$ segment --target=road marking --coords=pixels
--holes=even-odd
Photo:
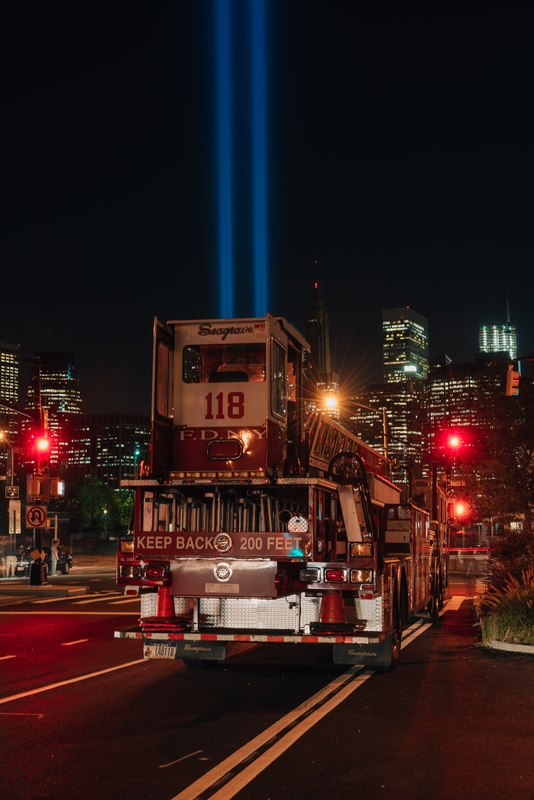
[[[47,604],[52,603],[59,602],[71,599],[70,597],[66,596],[62,596],[60,597],[49,598],[37,600],[30,601],[34,604]]]
[[[284,751],[310,728],[375,673],[371,669],[360,674],[364,668],[360,665],[354,665],[346,672],[336,677],[332,682],[234,753],[176,796],[171,800],[193,800],[220,780],[251,756],[259,749],[292,725],[296,725],[280,740],[235,778],[210,798],[226,797],[230,798]],[[298,720],[320,703],[324,704],[299,724]],[[255,767],[261,761],[261,768],[256,772]],[[265,760],[272,753],[272,760]],[[227,794],[221,795],[221,790]]]
[[[0,704],[4,704],[58,688],[83,681],[142,663],[146,663],[145,658],[125,663],[109,668],[55,683],[44,686],[13,695],[4,698],[0,698]]]
[[[104,595],[95,598],[83,600],[77,600],[72,602],[71,604],[74,605],[89,604],[98,602],[102,602],[107,600],[111,597],[119,596],[120,593],[116,592]]]
[[[62,643],[62,646],[67,646],[90,641],[87,639],[79,639],[81,640],[76,640],[69,642]]]
[[[5,716],[27,716],[36,717],[41,720],[44,716],[44,714],[40,713],[27,713],[5,712],[0,712],[0,715]]]
[[[461,605],[467,598],[462,595],[459,596],[455,595],[447,602],[444,608],[440,613],[444,613],[449,610],[454,611],[459,610]]]
[[[138,595],[137,597],[125,599],[126,600],[114,601],[110,602],[109,605],[114,605],[130,603],[138,602],[140,601],[140,597]]]
[[[82,615],[91,616],[101,616],[105,615],[112,616],[139,616],[139,611],[66,611],[55,611],[43,610],[40,614],[59,615],[74,615],[78,616]],[[12,610],[10,611],[0,611],[0,615],[6,616],[23,615],[30,615],[35,616],[37,612],[36,610],[28,611],[20,611]]]
[[[167,764],[159,765],[159,768],[164,768],[168,767],[185,760],[189,758],[202,752],[204,751],[200,750],[197,750],[176,760]]]
[[[348,671],[337,678],[326,687],[241,748],[173,798],[171,800],[193,800],[219,782],[274,738],[281,737],[255,760],[220,789],[210,796],[210,800],[230,800],[309,730],[375,673],[373,669],[354,664]],[[401,643],[401,647],[406,646],[431,627],[431,623],[424,623],[420,621],[410,626],[402,635],[409,634],[408,638]],[[323,704],[310,714],[311,708]],[[305,715],[305,719],[298,721]]]

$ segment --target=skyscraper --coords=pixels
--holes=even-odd
[[[49,428],[52,440],[51,462],[58,464],[67,458],[72,423],[82,412],[82,402],[79,382],[75,364],[75,356],[71,353],[40,352],[34,355],[32,370],[27,392],[26,403],[26,410],[33,410],[40,406],[47,411]]]
[[[311,348],[311,356],[312,362],[318,372],[323,375],[329,374],[332,370],[331,359],[328,313],[323,304],[323,300],[318,288],[318,284],[315,283],[311,302],[307,312],[306,338]]]
[[[19,377],[19,345],[8,344],[0,342],[0,431],[12,436],[16,436],[18,421],[18,415],[7,407],[18,407]]]
[[[103,482],[116,489],[120,488],[120,480],[138,476],[141,462],[148,463],[150,438],[150,421],[148,415],[132,415],[119,413],[81,415],[76,417],[72,430],[69,452],[69,466],[76,468],[81,475],[96,474]]]
[[[385,383],[394,383],[427,378],[429,366],[428,325],[426,318],[411,309],[410,307],[382,310],[383,351],[383,371]]]
[[[510,360],[515,361],[517,358],[517,335],[516,326],[511,323],[510,318],[509,302],[507,297],[507,319],[506,323],[497,324],[495,323],[479,325],[479,348],[481,353],[506,353]]]

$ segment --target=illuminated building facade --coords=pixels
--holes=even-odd
[[[11,411],[3,405],[18,407],[19,379],[19,345],[14,345],[0,342],[0,430],[8,435],[12,437],[16,436],[18,423],[18,416],[15,412]]]
[[[515,325],[508,322],[503,324],[485,324],[479,326],[479,348],[481,353],[506,353],[510,360],[515,361],[517,358],[517,333]]]
[[[82,475],[94,474],[103,482],[114,488],[120,488],[120,480],[138,477],[141,463],[148,463],[150,438],[150,424],[148,415],[132,415],[120,413],[85,415],[78,417],[72,432],[69,451],[69,465],[79,470]]]
[[[417,379],[423,379],[427,377],[429,367],[428,324],[426,318],[411,309],[410,307],[382,310],[383,361],[384,383],[395,383]]]
[[[19,421],[19,416],[5,406],[18,407],[19,377],[19,346],[0,342],[0,431],[6,438],[8,444],[0,444],[0,459],[2,475],[5,471],[4,466],[7,462],[8,448],[15,446]]]
[[[49,430],[52,443],[50,462],[55,465],[65,464],[68,459],[69,444],[72,425],[82,412],[82,399],[74,354],[58,352],[41,352],[34,355],[31,375],[28,387],[25,406],[26,411],[36,410],[40,404],[47,413]],[[27,428],[26,422],[23,428]]]
[[[425,399],[426,385],[424,381],[404,381],[395,383],[370,385],[364,388],[358,395],[351,397],[349,402],[350,424],[357,436],[380,452],[385,452],[391,463],[391,479],[394,483],[410,486],[414,474],[421,474],[424,452],[422,446],[426,417]]]

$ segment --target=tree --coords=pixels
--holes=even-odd
[[[522,381],[520,395],[507,398],[504,393],[504,382],[503,365],[494,363],[480,373],[477,380],[477,396],[473,403],[478,427],[470,432],[461,457],[466,487],[478,519],[491,518],[506,527],[513,521],[522,521],[524,531],[531,532],[534,518],[534,388],[532,380],[526,379]]]
[[[65,476],[67,491],[64,500],[57,501],[58,509],[70,512],[71,518],[70,527],[72,531],[93,531],[124,532],[129,524],[133,503],[132,492],[128,490],[116,490],[101,481],[96,475],[92,474],[85,476]]]

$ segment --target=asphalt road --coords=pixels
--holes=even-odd
[[[0,608],[0,759],[1,795],[6,800],[95,800],[152,800],[156,798],[252,798],[257,799],[342,797],[483,800],[534,797],[534,656],[504,653],[481,647],[473,602],[474,579],[453,579],[448,603],[438,625],[415,623],[405,635],[399,668],[383,676],[333,665],[328,647],[278,645],[232,649],[229,661],[210,669],[190,671],[175,661],[143,661],[138,641],[113,639],[114,630],[134,624],[138,610],[115,591],[112,575],[88,572],[71,578],[89,588],[86,596],[19,600]]]

